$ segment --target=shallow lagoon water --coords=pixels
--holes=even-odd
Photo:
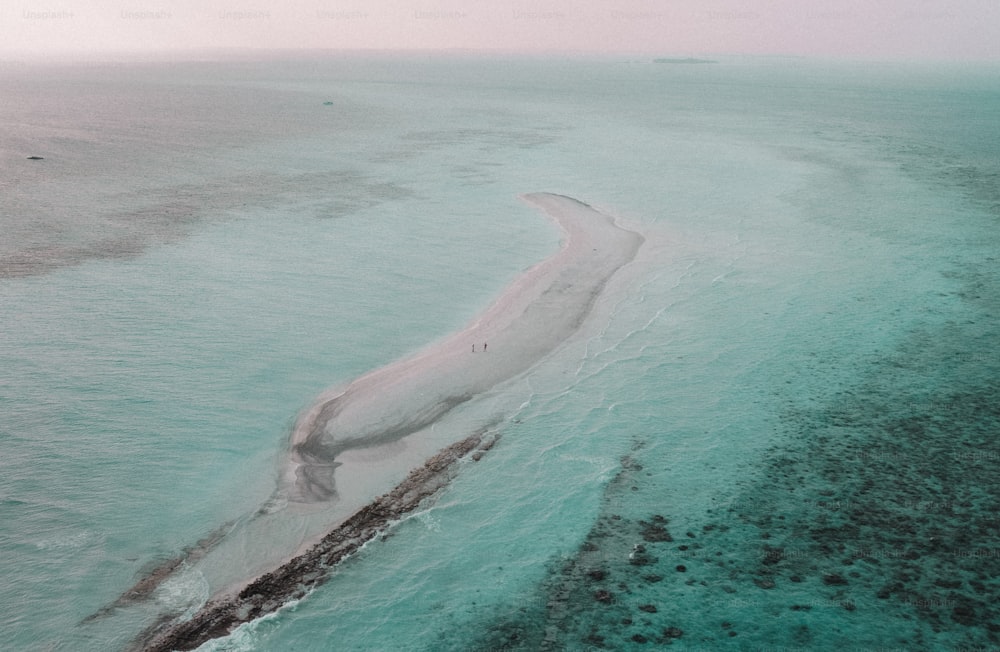
[[[572,195],[613,215],[647,239],[635,262],[614,277],[580,332],[529,372],[434,424],[431,441],[447,442],[502,414],[501,443],[433,501],[345,563],[328,584],[288,608],[206,649],[380,649],[639,649],[665,643],[693,649],[731,646],[952,648],[996,645],[995,576],[996,347],[996,125],[982,118],[1000,102],[996,71],[738,61],[682,68],[611,61],[370,60],[196,65],[183,69],[70,69],[53,76],[80,80],[69,87],[5,69],[5,83],[55,97],[101,86],[137,99],[97,126],[80,125],[69,135],[5,105],[6,123],[41,163],[5,148],[4,164],[18,170],[4,192],[5,249],[54,257],[2,282],[3,574],[16,589],[4,598],[3,627],[20,649],[122,649],[155,614],[191,609],[241,572],[244,556],[281,557],[323,527],[321,514],[302,518],[300,530],[245,535],[249,515],[273,496],[293,420],[323,391],[420,349],[469,323],[516,275],[557,250],[558,232],[516,198],[536,190]],[[149,601],[80,625],[150,569],[229,521],[236,524],[224,562],[179,574]],[[128,156],[133,142],[146,145],[130,172],[80,174],[98,156]],[[167,87],[180,101],[154,127],[131,111]],[[193,122],[183,118],[235,90],[257,100]],[[201,143],[205,157],[181,155],[179,136]],[[53,200],[26,211],[43,187]]]

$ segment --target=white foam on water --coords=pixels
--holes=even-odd
[[[261,628],[266,628],[281,616],[282,612],[294,611],[300,603],[300,600],[291,600],[280,610],[239,626],[229,635],[211,640],[196,648],[196,652],[252,652],[261,650]]]
[[[179,620],[187,620],[201,607],[207,602],[210,596],[210,587],[204,575],[200,570],[185,563],[180,571],[174,573],[157,587],[153,595],[155,601],[166,613],[180,613]]]
[[[40,540],[35,543],[36,549],[47,551],[57,551],[78,550],[95,544],[99,537],[94,532],[85,531],[72,534],[68,534],[56,537],[51,537]]]

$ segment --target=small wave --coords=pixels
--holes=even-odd
[[[91,532],[85,531],[70,535],[63,535],[56,537],[50,537],[36,542],[35,545],[39,550],[49,551],[70,550],[77,550],[88,546],[97,537]]]
[[[429,530],[433,532],[440,532],[441,530],[440,518],[431,512],[433,511],[429,509],[414,514],[412,518],[420,522]]]
[[[277,612],[270,613],[240,626],[227,636],[211,640],[196,648],[195,652],[252,652],[261,649],[261,627],[267,625],[280,617],[281,611],[294,610],[301,601],[296,599],[288,602]]]
[[[253,621],[238,628],[228,636],[212,640],[197,648],[195,652],[251,652],[258,649],[260,638],[257,632],[257,621]]]
[[[195,652],[251,652],[258,649],[260,638],[256,631],[256,621],[242,626],[226,637],[212,640],[197,648]]]
[[[154,595],[155,601],[167,611],[174,613],[182,613],[181,620],[189,620],[208,600],[210,596],[210,587],[204,575],[196,569],[185,566],[182,571],[173,575],[159,586]]]
[[[573,462],[580,462],[591,465],[596,469],[604,469],[608,470],[617,468],[617,461],[590,455],[568,454],[560,454],[559,459],[564,461]]]

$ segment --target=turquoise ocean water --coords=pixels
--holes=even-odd
[[[207,650],[383,650],[772,649],[987,649],[1000,646],[1000,322],[1000,190],[1000,70],[989,67],[830,63],[775,59],[725,59],[713,65],[654,64],[637,60],[542,60],[358,55],[259,61],[71,65],[8,63],[0,67],[0,625],[7,650],[123,650],[157,615],[190,612],[218,589],[211,565],[185,564],[141,605],[125,605],[92,619],[147,572],[222,527],[227,532],[272,498],[293,420],[325,389],[396,360],[464,326],[524,270],[557,250],[559,233],[516,196],[539,190],[569,195],[605,211],[647,238],[635,261],[616,274],[580,331],[530,372],[457,409],[434,426],[434,440],[454,441],[497,416],[500,443],[427,505],[344,563],[330,581],[296,604],[203,647]],[[288,544],[265,529],[241,545],[261,549]],[[231,555],[226,573],[240,572],[241,556]]]

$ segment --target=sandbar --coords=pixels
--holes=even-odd
[[[458,405],[527,370],[558,347],[580,327],[609,278],[635,256],[644,239],[639,234],[617,226],[612,218],[573,198],[549,193],[523,194],[520,199],[541,210],[564,231],[561,250],[525,272],[510,285],[494,303],[465,328],[419,352],[364,375],[347,385],[326,392],[298,419],[290,438],[290,452],[283,483],[288,498],[302,502],[325,501],[336,497],[335,473],[338,455],[348,450],[383,445],[427,428]]]

